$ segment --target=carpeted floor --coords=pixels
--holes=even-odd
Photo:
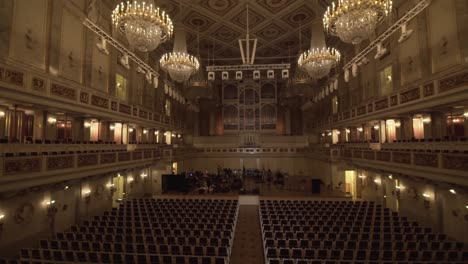
[[[255,205],[241,205],[239,208],[239,212],[235,235],[231,255],[230,264],[260,264],[264,263],[262,239],[261,238],[261,229],[259,219],[259,207]]]

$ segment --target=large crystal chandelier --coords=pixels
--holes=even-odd
[[[378,23],[391,11],[392,5],[392,0],[338,0],[338,4],[332,3],[332,6],[327,8],[323,19],[324,27],[330,34],[338,36],[341,40],[347,43],[358,44],[369,37],[374,31]]]
[[[199,68],[199,64],[198,59],[194,56],[187,53],[187,50],[185,36],[185,32],[182,30],[178,30],[175,35],[175,38],[173,52],[164,54],[160,60],[160,64],[162,69],[168,72],[171,77],[174,81],[182,83],[188,80],[192,74],[194,74]]]
[[[312,29],[311,48],[300,55],[298,61],[298,66],[303,70],[307,72],[311,78],[315,79],[319,79],[325,77],[329,72],[339,61],[341,56],[339,52],[335,49],[326,47],[325,42],[324,35],[321,27],[318,23],[314,23]]]
[[[171,37],[173,33],[173,25],[171,20],[168,15],[157,7],[153,7],[153,3],[147,3],[142,0],[138,0],[131,2],[123,2],[115,8],[112,14],[112,19],[114,27],[118,29],[125,34],[130,45],[143,52],[148,52],[157,48],[159,44],[165,41]]]

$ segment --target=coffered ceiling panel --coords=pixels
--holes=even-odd
[[[299,48],[299,25],[302,24],[302,50],[308,49],[310,38],[310,26],[314,20],[320,20],[326,5],[325,0],[192,0],[159,0],[155,3],[170,14],[175,26],[183,26],[187,32],[187,40],[188,50],[195,55],[197,48],[196,36],[198,31],[200,35],[200,53],[202,57],[202,64],[210,58],[210,65],[213,53],[212,46],[215,45],[215,64],[240,63],[240,53],[238,45],[238,39],[245,39],[246,29],[246,6],[249,5],[249,25],[252,38],[258,38],[256,58],[259,63],[277,63],[284,62],[286,57],[295,62]],[[153,56],[157,56],[163,52],[172,50],[172,40],[167,44],[160,46]],[[268,57],[270,61],[261,58]],[[270,59],[277,56],[279,59]]]

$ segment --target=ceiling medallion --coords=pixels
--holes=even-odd
[[[162,69],[168,72],[172,79],[177,82],[182,83],[188,80],[199,68],[199,61],[195,56],[188,54],[186,45],[185,34],[184,30],[179,30],[175,35],[174,47],[172,52],[164,54],[160,60],[160,64]]]
[[[159,9],[159,7],[154,7],[152,3],[147,3],[141,0],[137,0],[132,2],[123,2],[115,8],[112,14],[112,19],[114,27],[122,32],[126,37],[130,45],[140,51],[144,52],[148,52],[157,48],[159,44],[164,42],[168,39],[172,37],[173,31],[173,25],[171,20],[167,14]]]
[[[369,37],[375,30],[378,23],[391,12],[392,6],[392,0],[339,0],[338,4],[332,3],[331,7],[329,6],[323,17],[323,23],[326,31],[333,35],[338,36],[343,41],[347,43],[358,44]]]

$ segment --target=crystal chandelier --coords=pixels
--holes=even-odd
[[[334,66],[339,62],[341,55],[336,49],[332,48],[327,48],[326,47],[319,49],[313,49],[306,51],[299,56],[298,63],[299,67],[307,72],[311,78],[318,79],[325,77]]]
[[[347,43],[358,44],[369,37],[374,31],[377,25],[392,9],[392,0],[338,0],[338,4],[336,6],[334,1],[331,6],[328,7],[323,19],[324,27],[330,34],[338,36],[341,40]]]
[[[171,77],[174,81],[182,83],[188,80],[199,68],[199,64],[198,59],[194,56],[187,53],[185,38],[185,32],[181,30],[175,34],[175,39],[173,52],[164,54],[160,60],[160,64],[162,69],[168,72]]]
[[[298,63],[299,68],[308,73],[311,78],[315,79],[319,79],[326,76],[332,68],[336,66],[340,59],[341,55],[336,49],[332,48],[327,48],[325,42],[325,38],[322,27],[319,23],[314,23],[312,26],[312,36],[310,49],[304,52],[299,56]]]
[[[171,37],[173,33],[173,25],[171,20],[168,15],[157,7],[154,7],[152,3],[149,4],[141,0],[137,0],[132,2],[123,2],[115,8],[112,14],[112,19],[114,27],[120,30],[127,38],[130,45],[143,52],[148,52],[157,48],[159,44],[165,41]]]

